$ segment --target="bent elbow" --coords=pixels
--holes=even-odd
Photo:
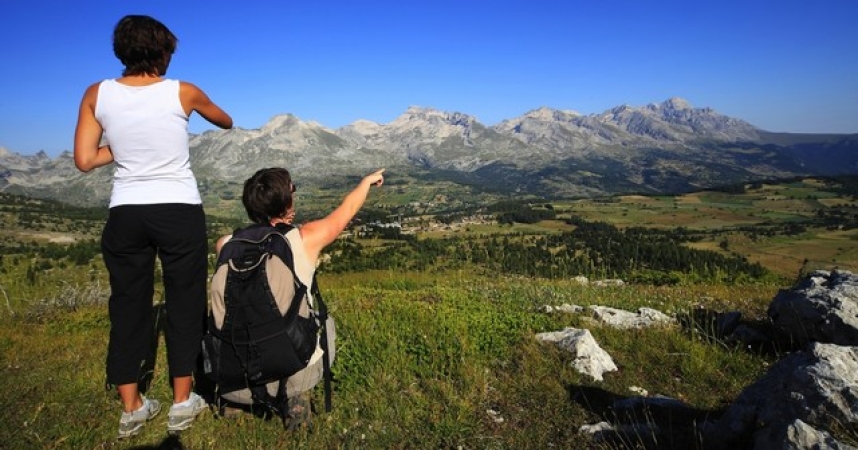
[[[75,158],[74,161],[76,167],[80,172],[87,173],[91,171],[97,167],[91,161],[87,161],[82,159]]]
[[[81,172],[86,173],[92,170],[92,167],[89,166],[77,161],[75,161],[75,165],[77,169]]]

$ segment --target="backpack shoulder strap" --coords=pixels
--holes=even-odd
[[[235,258],[246,258],[250,255],[258,255],[265,253],[278,256],[295,275],[293,252],[285,235],[293,226],[279,223],[276,227],[256,224],[243,228],[236,229],[233,233],[231,239],[224,244],[218,257],[217,267]],[[295,276],[295,280],[302,284],[299,279]]]

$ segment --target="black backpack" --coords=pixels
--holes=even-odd
[[[262,411],[275,414],[286,421],[287,415],[286,380],[307,366],[319,341],[325,353],[323,357],[323,378],[325,390],[325,409],[330,412],[330,389],[331,375],[327,336],[324,327],[327,321],[327,310],[314,277],[310,288],[313,301],[311,306],[307,288],[295,274],[293,254],[285,235],[292,227],[287,225],[269,226],[255,225],[235,231],[232,237],[222,248],[217,261],[215,278],[221,270],[225,272],[225,283],[212,283],[212,307],[208,317],[202,348],[203,373],[213,383],[217,400],[222,394],[246,389],[250,391],[253,405],[262,406]],[[294,293],[291,298],[277,298],[268,279],[291,283]],[[276,395],[271,395],[266,385],[275,381],[279,383]],[[310,316],[305,318],[299,313],[303,305]],[[221,325],[216,324],[221,316]]]

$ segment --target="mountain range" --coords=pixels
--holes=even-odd
[[[412,106],[387,125],[361,120],[335,130],[290,114],[277,115],[259,129],[212,130],[191,137],[191,163],[199,182],[216,181],[241,182],[261,167],[286,166],[301,184],[320,185],[345,176],[361,175],[383,166],[392,174],[444,178],[488,190],[553,197],[576,197],[626,193],[675,193],[741,182],[799,176],[828,176],[858,173],[858,134],[817,134],[773,133],[758,128],[745,121],[723,115],[710,108],[696,108],[679,97],[641,107],[618,106],[597,114],[583,115],[573,111],[542,107],[489,127],[467,114]],[[43,152],[28,157],[0,148],[0,191],[59,200],[81,205],[104,205],[109,195],[112,170],[109,166],[84,175],[75,169],[71,152],[65,151],[53,159]]]

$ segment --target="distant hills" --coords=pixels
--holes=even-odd
[[[488,190],[556,197],[635,193],[681,192],[738,182],[796,176],[827,176],[858,173],[858,134],[809,134],[771,133],[738,119],[722,115],[710,108],[696,108],[678,97],[640,107],[622,105],[597,114],[586,115],[543,107],[489,127],[467,114],[412,106],[390,123],[382,124],[361,120],[336,130],[286,114],[276,116],[260,128],[204,132],[191,138],[191,161],[199,181],[242,181],[260,167],[286,166],[302,184],[321,184],[350,175],[361,175],[379,166],[404,176],[427,176],[450,179]],[[78,173],[68,151],[53,159],[42,153],[26,157],[0,148],[0,191],[61,200],[80,205],[104,204],[109,195],[112,168],[106,167],[89,174]]]

